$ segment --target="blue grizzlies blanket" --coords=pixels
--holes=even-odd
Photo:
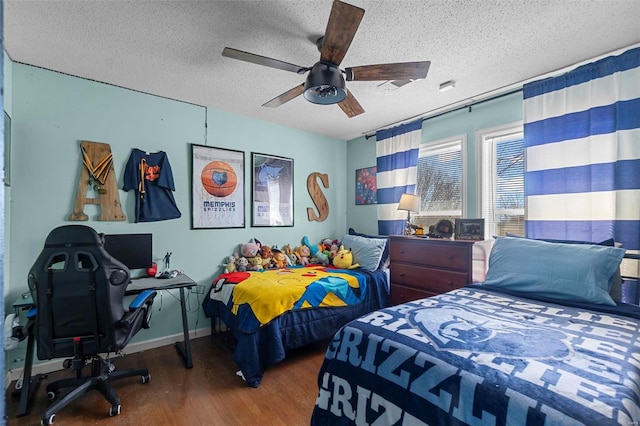
[[[640,420],[640,321],[616,314],[554,304],[497,293],[475,287],[467,287],[434,297],[375,311],[349,323],[338,332],[329,346],[318,378],[319,392],[311,421],[312,425],[593,425],[638,425]]]

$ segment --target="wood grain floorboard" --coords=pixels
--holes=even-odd
[[[237,367],[227,346],[218,338],[207,336],[192,340],[193,369],[185,369],[173,345],[127,355],[115,361],[116,369],[148,367],[152,380],[144,385],[138,377],[117,380],[111,384],[121,398],[122,411],[119,416],[109,417],[108,412],[110,405],[97,391],[89,392],[57,413],[54,425],[76,426],[95,425],[141,426],[146,425],[256,425],[289,426],[308,425],[318,392],[317,375],[323,359],[327,341],[289,352],[285,360],[267,371],[259,388],[250,388],[235,374]],[[43,411],[48,403],[46,396],[46,383],[73,375],[70,370],[51,373],[41,383],[31,402],[30,414],[17,419],[18,399],[11,396],[14,384],[6,392],[6,413],[8,426],[38,425]]]

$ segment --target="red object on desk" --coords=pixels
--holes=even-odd
[[[157,264],[154,262],[153,262],[151,267],[147,268],[147,275],[150,277],[155,277],[155,276],[157,272]]]

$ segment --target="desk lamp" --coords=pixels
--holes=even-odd
[[[410,213],[414,212],[418,213],[420,210],[421,202],[421,198],[417,195],[405,193],[401,195],[401,198],[398,206],[398,210],[407,210],[407,231],[411,223],[410,218]]]

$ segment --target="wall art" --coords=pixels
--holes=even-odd
[[[252,226],[259,227],[293,226],[293,159],[258,153],[252,153]]]
[[[376,180],[377,166],[365,168],[356,170],[355,203],[356,205],[377,204],[377,182]]]
[[[244,177],[245,159],[245,154],[241,151],[191,144],[192,162],[192,229],[231,228],[245,228],[245,181]]]

